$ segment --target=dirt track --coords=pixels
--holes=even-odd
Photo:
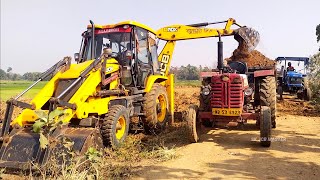
[[[253,122],[247,126],[234,129],[221,129],[207,130],[207,133],[201,136],[201,142],[194,144],[190,144],[179,148],[180,157],[163,163],[143,166],[134,179],[227,179],[319,179],[320,175],[320,115],[312,112],[312,108],[305,103],[291,97],[282,102],[278,103],[277,123],[277,128],[273,130],[273,137],[279,139],[275,139],[270,148],[262,148],[255,139],[259,137],[259,132],[256,128]],[[189,102],[194,102],[196,92],[199,88],[177,88],[178,103],[180,109],[187,107]]]

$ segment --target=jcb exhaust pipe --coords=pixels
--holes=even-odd
[[[91,20],[90,19],[90,23],[92,27],[92,31],[91,44],[91,59],[95,59],[95,26],[93,21]]]

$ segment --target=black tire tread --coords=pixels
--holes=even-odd
[[[266,106],[270,107],[271,113],[271,119],[273,128],[275,128],[276,124],[276,84],[275,77],[271,76],[266,76],[266,77],[261,79],[260,86],[259,97],[260,95],[260,105],[262,106]]]
[[[199,126],[197,120],[197,116],[198,106],[194,105],[190,105],[187,112],[187,120],[188,126],[190,133],[190,141],[193,143],[195,143],[199,141],[199,133],[200,131]]]
[[[121,105],[115,105],[111,107],[103,120],[101,125],[100,127],[100,131],[103,138],[103,142],[105,146],[109,146],[116,147],[124,140],[128,133],[129,128],[128,130],[129,119],[127,111],[125,107]],[[115,133],[116,133],[113,127],[116,125],[118,119],[117,117],[121,115],[124,115],[126,120],[127,129],[125,134],[121,141],[118,141],[115,137]]]
[[[271,119],[271,110],[270,108],[266,106],[262,106],[261,108],[260,125],[260,142],[261,146],[266,147],[270,147],[271,143],[271,128],[272,124]]]
[[[143,112],[145,115],[144,119],[143,117],[142,119],[145,126],[146,131],[153,132],[153,133],[158,132],[163,129],[168,119],[168,109],[167,110],[165,120],[161,123],[158,122],[157,117],[157,112],[155,108],[156,106],[156,96],[161,93],[164,94],[165,98],[166,98],[167,106],[168,107],[168,98],[167,93],[165,87],[160,84],[156,83],[155,83],[150,91],[151,92],[146,93],[144,97],[143,108]]]

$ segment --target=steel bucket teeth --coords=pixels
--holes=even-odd
[[[245,43],[249,51],[252,51],[258,44],[260,40],[260,36],[258,32],[252,28],[246,27],[241,27],[235,31],[235,39],[240,43]]]

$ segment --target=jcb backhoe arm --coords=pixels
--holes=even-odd
[[[170,64],[176,41],[185,40],[204,38],[216,37],[229,36],[233,36],[239,43],[243,43],[250,50],[255,48],[259,41],[259,33],[252,29],[244,26],[240,26],[234,19],[230,18],[227,21],[199,23],[196,24],[184,25],[179,24],[167,26],[159,29],[157,32],[157,36],[159,39],[167,41],[167,42],[162,51],[158,57],[159,62],[160,61],[161,65],[160,67],[162,75],[167,75],[169,70]],[[217,24],[226,23],[224,28],[208,28],[205,26]],[[232,24],[239,27],[236,29],[231,29]]]

